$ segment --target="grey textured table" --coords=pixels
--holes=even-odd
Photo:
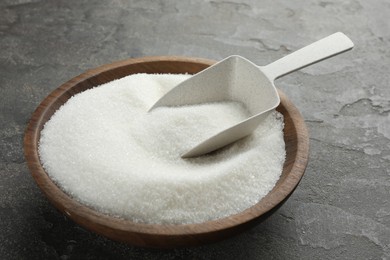
[[[0,259],[269,259],[390,259],[390,86],[390,30],[389,26],[390,2],[385,0],[372,1],[358,0],[328,1],[162,1],[77,1],[1,0],[0,5],[0,250]],[[132,247],[106,239],[83,229],[57,212],[40,192],[29,173],[23,155],[22,138],[26,124],[32,112],[43,98],[62,83],[90,68],[114,61],[134,57],[157,55],[179,55],[203,57],[218,60],[231,54],[243,55],[260,65],[266,64],[303,46],[336,31],[343,31],[356,43],[353,51],[281,79],[276,82],[303,113],[311,135],[310,160],[304,179],[286,204],[265,222],[243,234],[216,244],[201,247],[162,251]]]

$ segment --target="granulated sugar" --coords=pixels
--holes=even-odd
[[[242,104],[231,102],[217,103],[171,108],[158,108],[150,113],[146,112],[158,99],[171,88],[190,76],[184,75],[137,74],[120,79],[83,92],[69,99],[52,117],[46,124],[41,133],[39,151],[42,164],[49,175],[62,189],[78,201],[104,213],[143,223],[197,223],[224,217],[240,212],[254,205],[272,189],[281,174],[285,157],[285,151],[283,137],[283,124],[280,113],[272,112],[252,135],[210,155],[189,159],[183,159],[179,156],[200,141],[229,126],[247,117],[247,112]]]

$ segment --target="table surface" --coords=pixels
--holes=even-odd
[[[389,84],[390,44],[390,2],[386,0],[298,1],[210,1],[123,1],[79,1],[1,0],[0,5],[0,253],[2,259],[316,259],[390,259],[390,89]],[[283,90],[302,112],[310,132],[310,160],[304,178],[287,203],[265,222],[242,234],[218,243],[201,247],[170,250],[153,250],[129,246],[115,242],[85,230],[62,215],[47,201],[34,182],[27,168],[23,153],[23,133],[30,116],[41,100],[60,84],[90,68],[115,61],[132,57],[167,55],[193,56],[219,60],[232,54],[239,54],[260,65],[264,65],[314,41],[341,30],[354,41],[356,48],[352,51],[277,80],[275,85]]]

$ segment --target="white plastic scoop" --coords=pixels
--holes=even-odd
[[[229,128],[223,130],[211,137],[200,143],[187,152],[182,155],[183,158],[199,156],[213,151],[227,145],[252,133],[269,112],[277,107],[281,102],[274,84],[275,79],[302,68],[346,51],[352,49],[354,44],[347,36],[340,32],[338,32],[309,45],[270,64],[265,66],[258,66],[246,59],[240,56],[231,56],[200,72],[178,85],[168,92],[151,107],[149,111],[162,106],[177,106],[224,101],[238,101],[244,103],[252,116]]]

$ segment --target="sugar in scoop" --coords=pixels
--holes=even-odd
[[[166,223],[173,224],[196,223],[217,219],[238,213],[255,204],[273,188],[282,171],[285,155],[283,136],[283,120],[278,112],[271,113],[252,135],[209,155],[190,159],[181,159],[180,154],[200,140],[247,117],[247,112],[242,104],[234,102],[227,102],[168,108],[162,107],[148,113],[150,106],[167,91],[190,76],[182,75],[136,74],[99,86],[76,95],[70,99],[55,113],[42,130],[39,148],[40,158],[47,173],[62,189],[78,201],[104,213],[143,223]]]

